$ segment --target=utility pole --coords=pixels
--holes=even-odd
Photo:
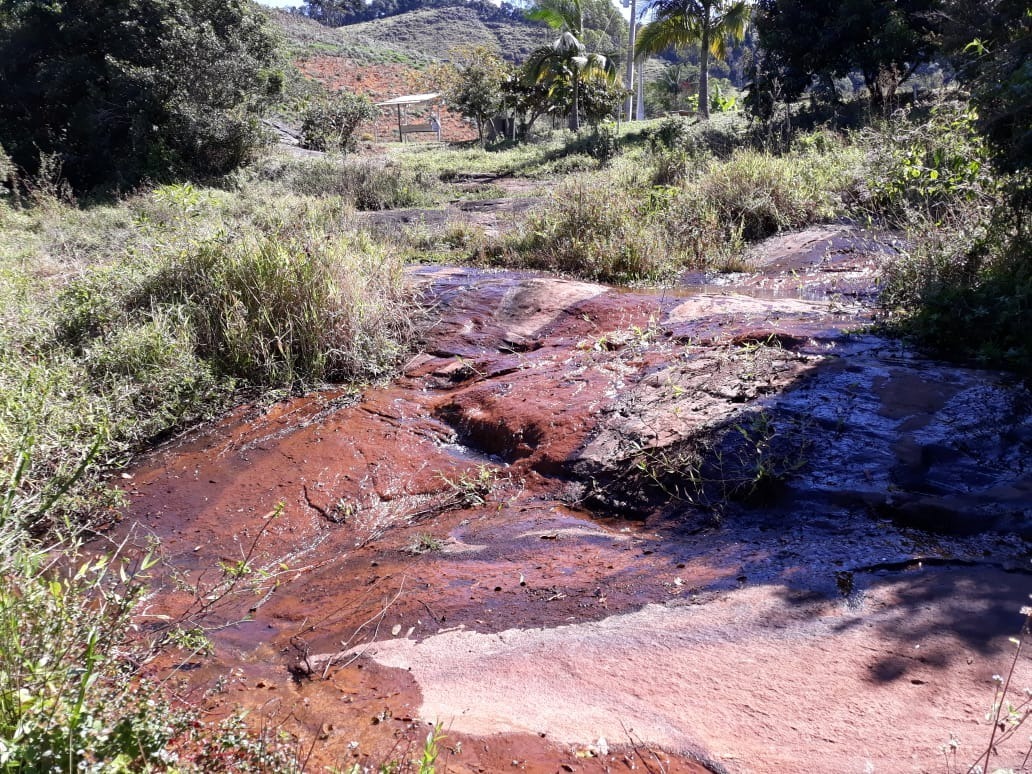
[[[639,65],[638,72],[637,95],[637,99],[636,120],[642,121],[646,120],[645,109],[644,89],[645,83],[645,64],[644,60]]]
[[[635,100],[634,96],[635,88],[635,49],[637,25],[637,0],[629,0],[631,12],[630,17],[629,42],[626,70],[626,79],[625,83],[628,94],[625,104],[625,114],[628,122],[635,120]],[[624,0],[624,6],[628,5],[628,0]]]

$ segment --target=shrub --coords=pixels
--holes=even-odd
[[[617,156],[620,150],[617,134],[611,126],[602,125],[597,127],[588,137],[586,143],[587,154],[603,165],[607,163]]]
[[[310,103],[302,112],[301,145],[305,148],[320,151],[335,151],[346,152],[353,151],[357,144],[353,134],[361,122],[373,119],[378,113],[368,97],[342,92],[331,96],[327,95]]]
[[[654,151],[675,149],[684,147],[687,143],[692,134],[692,122],[681,116],[671,116],[662,120],[658,126],[649,130],[646,135],[650,148]]]
[[[1032,324],[1032,269],[1027,258],[1032,252],[1030,237],[1011,219],[1027,219],[1027,213],[1000,210],[993,220],[987,220],[984,213],[972,207],[949,221],[914,220],[907,251],[884,268],[882,304],[896,313],[895,329],[909,335],[941,356],[1013,369],[1028,376],[1032,375],[1032,341],[1027,334]]]
[[[153,562],[148,556],[130,558],[120,545],[110,557],[82,551],[76,528],[46,544],[35,541],[21,526],[46,515],[47,504],[24,479],[35,449],[28,441],[16,449],[3,476],[9,485],[0,499],[0,695],[0,765],[6,771],[31,772],[230,771],[297,771],[301,767],[288,744],[249,732],[238,713],[218,724],[206,721],[198,710],[174,704],[155,682],[144,675],[144,669],[164,645],[141,638],[133,618],[146,591]]]
[[[629,92],[621,86],[617,80],[612,80],[598,73],[590,73],[580,81],[579,94],[581,116],[593,127],[598,127],[602,122],[614,120]]]
[[[16,495],[8,495],[0,525],[0,574],[5,579],[0,594],[0,753],[4,768],[11,771],[102,771],[106,762],[120,771],[169,763],[162,758],[166,745],[177,732],[168,708],[160,705],[149,690],[140,691],[131,671],[123,667],[119,654],[127,638],[132,610],[143,587],[130,567],[126,583],[119,583],[117,569],[104,561],[81,559],[79,569],[63,578],[54,568],[49,551],[31,546],[28,538],[15,527],[20,506]]]
[[[996,188],[985,143],[976,130],[976,114],[963,105],[944,103],[934,108],[928,120],[916,123],[911,121],[906,113],[899,113],[891,124],[861,133],[861,140],[868,148],[873,202],[879,212],[896,225],[905,223],[909,211],[918,209],[942,220],[955,205],[993,196]]]
[[[132,187],[144,178],[220,174],[251,158],[263,138],[256,118],[277,80],[270,69],[276,48],[260,13],[242,0],[74,0],[63,3],[18,3],[0,19],[0,81],[8,85],[0,92],[0,113],[19,119],[0,123],[0,140],[19,166],[35,176],[40,156],[61,155],[65,176],[79,191],[98,186]]]
[[[413,322],[408,312],[400,264],[377,251],[363,236],[351,235],[330,240],[288,233],[272,235],[246,235],[233,241],[215,239],[170,264],[151,281],[148,295],[158,303],[184,305],[195,328],[199,355],[214,362],[222,372],[260,384],[292,384],[299,381],[362,379],[383,376],[396,362],[410,340]]]
[[[678,265],[670,252],[664,231],[648,212],[647,200],[618,186],[602,185],[581,175],[559,187],[546,207],[530,216],[500,257],[509,263],[572,274],[592,279],[613,282],[628,282],[669,278]]]
[[[0,146],[0,196],[17,195],[16,186],[17,167],[1,145]]]

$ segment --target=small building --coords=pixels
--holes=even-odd
[[[441,141],[441,129],[439,93],[420,94],[400,96],[380,103],[375,103],[380,107],[396,107],[397,113],[397,126],[400,142],[405,142],[406,135],[420,133],[431,133],[436,134],[437,141]],[[406,123],[406,108],[427,103],[432,103],[432,108],[426,123]]]

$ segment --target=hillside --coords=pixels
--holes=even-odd
[[[356,42],[367,39],[385,43],[392,43],[399,48],[434,58],[446,58],[449,51],[457,47],[470,45],[483,46],[496,50],[507,59],[519,62],[524,60],[533,49],[549,41],[549,31],[542,26],[514,21],[483,20],[476,7],[456,7],[428,8],[384,19],[354,25],[340,29],[344,38]]]
[[[269,12],[286,44],[286,49],[302,73],[332,89],[342,89],[365,95],[377,102],[406,93],[427,91],[421,72],[433,61],[446,58],[451,50],[461,46],[476,45],[488,47],[515,61],[521,61],[536,47],[549,41],[547,28],[527,23],[487,16],[477,5],[423,9],[386,18],[338,28],[327,27],[305,17],[278,11]],[[470,140],[476,132],[460,117],[445,111],[441,118],[445,139],[452,141]],[[393,138],[396,119],[385,111],[369,128],[368,137],[382,140]],[[424,109],[411,111],[413,118],[421,118]]]
[[[434,60],[447,58],[449,50],[462,46],[485,46],[514,61],[522,61],[533,49],[549,40],[548,28],[527,22],[486,17],[476,6],[454,6],[423,9],[390,17],[339,28],[326,27],[306,18],[282,12],[272,12],[271,15],[288,43],[288,49],[296,58],[305,59],[315,56],[344,56],[362,63],[397,63],[420,68]]]

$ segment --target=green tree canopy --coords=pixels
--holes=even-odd
[[[147,178],[223,173],[248,159],[260,141],[257,114],[266,96],[278,88],[279,80],[272,70],[276,47],[261,14],[243,0],[0,0],[0,141],[18,165],[32,175],[41,153],[58,155],[68,180],[80,191],[98,186],[130,187]]]
[[[597,51],[590,51],[584,40],[599,41],[598,30],[588,26],[588,14],[595,0],[541,0],[527,15],[530,19],[544,22],[561,34],[553,43],[534,52],[527,62],[527,69],[536,81],[548,84],[550,97],[569,104],[570,128],[577,132],[580,128],[580,88],[582,79],[587,75],[601,75],[610,79],[616,76],[613,61]]]
[[[708,120],[710,114],[709,79],[709,56],[724,59],[732,42],[743,40],[750,15],[750,5],[744,0],[658,0],[652,6],[653,20],[640,31],[636,44],[636,53],[641,57],[658,54],[671,47],[698,45],[700,51],[699,74],[699,114]]]
[[[1003,165],[1012,170],[1032,168],[1032,9],[1026,0],[950,0],[945,8],[944,47],[951,56],[957,74],[970,88],[980,116],[979,123]],[[1026,197],[1032,197],[1032,192],[1025,190]]]
[[[827,0],[818,4],[807,0],[760,0],[756,22],[762,47],[766,55],[761,88],[775,82],[784,100],[797,99],[815,78],[843,77],[854,71],[861,72],[873,103],[880,106],[893,96],[899,85],[921,64],[929,61],[938,49],[937,26],[940,21],[941,0]]]
[[[438,65],[432,73],[447,101],[463,115],[476,123],[480,143],[483,148],[485,141],[484,125],[502,109],[505,85],[510,75],[510,68],[494,51],[482,46],[474,46],[451,52],[452,63]]]

